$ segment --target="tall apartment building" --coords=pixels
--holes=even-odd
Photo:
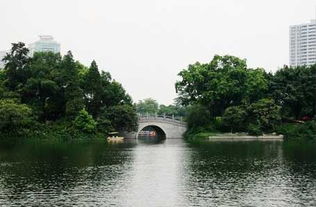
[[[55,41],[54,40],[52,36],[48,35],[41,35],[39,40],[29,45],[30,55],[31,57],[36,52],[49,52],[59,53],[60,51],[60,44]]]
[[[290,26],[290,66],[294,66],[311,65],[316,63],[316,20],[313,20],[309,23],[308,23],[297,25]]]

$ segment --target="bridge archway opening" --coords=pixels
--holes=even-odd
[[[164,130],[157,126],[153,125],[149,125],[147,126],[142,128],[139,132],[137,136],[137,138],[144,139],[166,139],[166,132],[165,134]]]

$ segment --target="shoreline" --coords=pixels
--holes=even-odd
[[[208,140],[213,141],[284,141],[284,135],[277,135],[267,134],[260,136],[241,135],[235,134],[222,134],[218,135],[209,136],[208,139]]]

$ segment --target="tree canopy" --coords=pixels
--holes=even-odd
[[[183,70],[178,74],[181,80],[177,81],[175,85],[178,96],[177,101],[183,105],[194,107],[194,106],[205,107],[209,112],[209,119],[213,121],[214,125],[218,125],[218,120],[222,121],[220,130],[227,129],[231,131],[248,131],[254,134],[259,134],[263,131],[273,131],[282,121],[302,119],[307,120],[315,117],[316,111],[316,65],[311,66],[289,67],[285,66],[284,68],[278,70],[275,74],[267,73],[261,68],[254,69],[248,68],[245,60],[232,56],[220,56],[216,55],[210,63],[202,64],[198,62]],[[191,113],[201,114],[198,109],[195,113],[193,109]]]
[[[1,103],[4,111],[16,105],[16,110],[21,110],[21,116],[25,117],[31,115],[39,123],[53,122],[63,120],[69,122],[74,121],[74,126],[84,125],[83,128],[85,132],[92,132],[98,123],[94,124],[95,119],[102,123],[105,128],[115,130],[132,129],[137,125],[136,112],[133,106],[131,97],[126,92],[120,83],[112,79],[111,75],[107,72],[100,72],[98,67],[96,61],[92,61],[90,68],[85,66],[75,59],[70,51],[64,56],[50,52],[43,52],[35,53],[32,58],[28,56],[28,50],[23,43],[13,43],[11,51],[4,57],[5,67],[0,73],[0,96],[1,100],[8,100]],[[118,111],[114,116],[107,116],[108,120],[102,120],[104,113],[112,114],[114,109],[122,109],[128,109],[128,115],[133,118],[126,120],[126,113],[119,113],[125,110]],[[117,124],[117,120],[125,126],[122,128]],[[105,122],[110,126],[104,126]]]
[[[244,102],[252,102],[261,99],[267,91],[268,87],[268,82],[266,78],[266,72],[262,69],[247,69],[246,61],[233,56],[215,56],[211,62],[206,64],[202,64],[198,62],[181,71],[178,75],[183,79],[176,83],[176,90],[179,95],[178,99],[181,104],[186,105],[201,104],[207,107],[212,112],[212,116],[222,116],[226,108],[232,106],[237,106]]]
[[[143,115],[150,114],[148,115],[153,115],[157,114],[158,115],[175,116],[182,117],[186,115],[186,111],[187,111],[185,107],[179,104],[172,104],[168,105],[160,104],[155,100],[151,98],[146,98],[148,99],[141,100],[137,103],[135,104],[137,112],[138,113]]]

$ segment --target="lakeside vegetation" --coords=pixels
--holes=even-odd
[[[74,59],[70,51],[63,56],[49,52],[35,53],[33,57],[28,56],[28,50],[23,43],[13,43],[11,51],[4,57],[5,68],[0,71],[0,137],[34,137],[46,139],[58,139],[67,140],[72,139],[103,138],[111,131],[132,131],[137,129],[137,113],[142,115],[151,114],[184,117],[188,125],[188,129],[185,135],[186,139],[202,139],[218,133],[246,133],[257,136],[266,133],[273,133],[284,134],[286,139],[299,140],[316,140],[316,65],[311,66],[291,67],[285,66],[274,73],[268,73],[262,68],[248,68],[245,60],[232,56],[215,56],[211,62],[203,64],[198,62],[181,71],[179,75],[182,79],[175,84],[178,97],[173,105],[164,105],[151,98],[145,99],[134,104],[132,100],[120,83],[114,80],[108,72],[100,72],[94,60],[88,68]]]
[[[0,136],[4,138],[18,136],[47,138],[52,139],[56,138],[69,139],[93,137],[104,137],[109,131],[134,131],[137,127],[137,114],[131,98],[126,92],[122,85],[113,79],[109,73],[104,71],[100,72],[95,61],[92,62],[89,68],[74,59],[70,51],[64,56],[50,52],[35,53],[33,57],[28,56],[29,50],[25,47],[25,43],[19,43],[13,43],[11,51],[4,57],[5,65],[4,69],[0,71]]]
[[[251,135],[261,135],[264,133],[277,133],[284,134],[286,139],[311,140],[316,140],[316,122],[314,121],[316,113],[316,65],[310,66],[291,67],[285,66],[274,73],[276,74],[268,73],[262,68],[248,68],[245,60],[232,56],[220,56],[216,55],[210,63],[203,64],[198,62],[181,71],[178,75],[182,79],[176,83],[176,88],[178,95],[177,102],[188,108],[188,114],[186,119],[188,124],[188,130],[185,135],[187,139],[199,139],[207,137],[211,134],[217,133],[230,132],[235,133],[242,132],[246,132]]]

